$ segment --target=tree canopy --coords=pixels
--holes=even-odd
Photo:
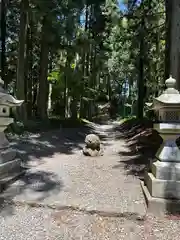
[[[5,83],[5,88],[20,99],[24,99],[25,103],[19,114],[20,119],[37,118],[44,120],[48,118],[49,114],[75,118],[80,117],[91,119],[98,114],[98,103],[117,102],[119,114],[124,114],[125,107],[130,109],[130,113],[141,118],[146,113],[145,102],[150,100],[160,92],[164,85],[165,76],[167,71],[167,28],[166,23],[167,15],[165,1],[149,0],[140,1],[136,0],[121,1],[113,0],[55,0],[51,1],[33,0],[1,0],[1,76]]]

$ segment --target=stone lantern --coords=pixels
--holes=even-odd
[[[150,171],[145,174],[145,178],[144,183],[141,183],[142,188],[148,205],[149,210],[155,213],[161,213],[165,211],[180,210],[180,150],[177,145],[176,141],[180,136],[180,95],[179,91],[175,89],[176,80],[171,77],[166,82],[167,89],[159,97],[154,99],[153,104],[153,108],[158,115],[159,122],[154,125],[154,129],[158,131],[163,140],[163,142],[160,147],[156,154],[155,159],[151,166]]]
[[[0,79],[0,189],[1,191],[1,187],[5,182],[10,180],[18,175],[21,171],[21,160],[17,158],[17,156],[16,151],[11,148],[9,142],[6,137],[4,131],[12,122],[13,124],[13,118],[10,117],[10,108],[20,106],[23,102],[23,100],[18,100],[16,99],[5,91],[2,86],[3,86],[4,82]]]

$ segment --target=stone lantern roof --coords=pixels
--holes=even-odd
[[[5,105],[10,107],[14,107],[22,105],[22,102],[23,104],[24,100],[19,100],[15,98],[6,91],[4,90],[2,86],[4,85],[4,81],[3,81],[0,76],[0,105]]]
[[[154,99],[153,104],[153,108],[157,110],[162,107],[173,107],[174,104],[174,107],[177,107],[178,104],[180,107],[180,94],[178,90],[176,88],[175,90],[176,80],[172,78],[172,76],[170,76],[170,78],[165,81],[167,88],[159,97],[155,98]]]

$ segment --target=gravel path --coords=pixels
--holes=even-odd
[[[77,211],[63,210],[60,211],[47,209],[23,207],[14,207],[13,211],[7,215],[7,209],[1,212],[0,221],[1,225],[0,232],[0,239],[5,240],[47,240],[106,240],[104,239],[113,240],[179,240],[179,230],[180,224],[179,220],[158,219],[151,216],[148,216],[144,221],[140,221],[128,218],[103,217],[95,214],[93,215],[89,215],[85,213]]]
[[[121,167],[119,162],[121,158],[118,154],[119,150],[125,149],[124,142],[116,141],[110,135],[110,131],[114,125],[103,125],[95,128],[98,133],[104,136],[104,145],[105,151],[104,156],[92,158],[90,157],[85,157],[80,150],[74,150],[71,154],[67,154],[59,152],[54,153],[51,157],[43,157],[40,162],[37,161],[35,166],[30,169],[25,176],[10,187],[4,194],[4,198],[9,198],[16,202],[33,202],[46,205],[54,205],[58,207],[65,206],[72,206],[76,208],[101,211],[113,213],[118,213],[127,212],[143,216],[145,213],[145,207],[143,194],[138,179],[133,176],[128,176],[122,163]],[[34,158],[32,163],[35,164]]]
[[[27,163],[32,167],[23,178],[12,185],[1,197],[4,202],[2,206],[0,217],[1,228],[0,229],[0,239],[6,240],[15,239],[37,240],[60,239],[67,240],[72,239],[89,239],[102,240],[107,239],[116,240],[134,240],[139,239],[156,240],[174,240],[179,239],[178,234],[178,229],[180,224],[178,220],[160,219],[146,215],[146,209],[143,195],[140,187],[139,180],[134,176],[128,175],[121,160],[123,160],[122,156],[117,155],[119,151],[128,151],[123,141],[115,141],[111,132],[113,124],[96,127],[96,131],[104,137],[104,142],[105,151],[104,156],[96,158],[84,157],[80,150],[84,144],[78,138],[66,140],[66,134],[59,132],[46,133],[42,136],[33,135],[19,142],[19,148],[25,151],[25,156],[27,156]]]

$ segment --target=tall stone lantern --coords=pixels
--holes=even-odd
[[[152,212],[157,213],[162,213],[165,211],[180,210],[180,150],[177,145],[176,141],[180,136],[180,95],[179,91],[175,89],[176,80],[171,77],[165,81],[167,89],[160,96],[154,99],[153,104],[153,108],[157,114],[159,122],[154,125],[154,129],[158,131],[163,140],[163,142],[160,147],[156,154],[156,157],[154,161],[151,166],[150,171],[145,174],[145,180],[141,184],[148,205],[148,209]]]
[[[15,150],[11,148],[9,142],[6,137],[4,131],[12,122],[13,124],[13,118],[10,117],[10,108],[20,106],[23,102],[23,100],[18,100],[16,99],[5,91],[2,86],[3,86],[4,82],[0,79],[0,191],[3,184],[7,182],[12,180],[14,178],[18,176],[22,169],[21,166],[21,160],[18,158]]]

